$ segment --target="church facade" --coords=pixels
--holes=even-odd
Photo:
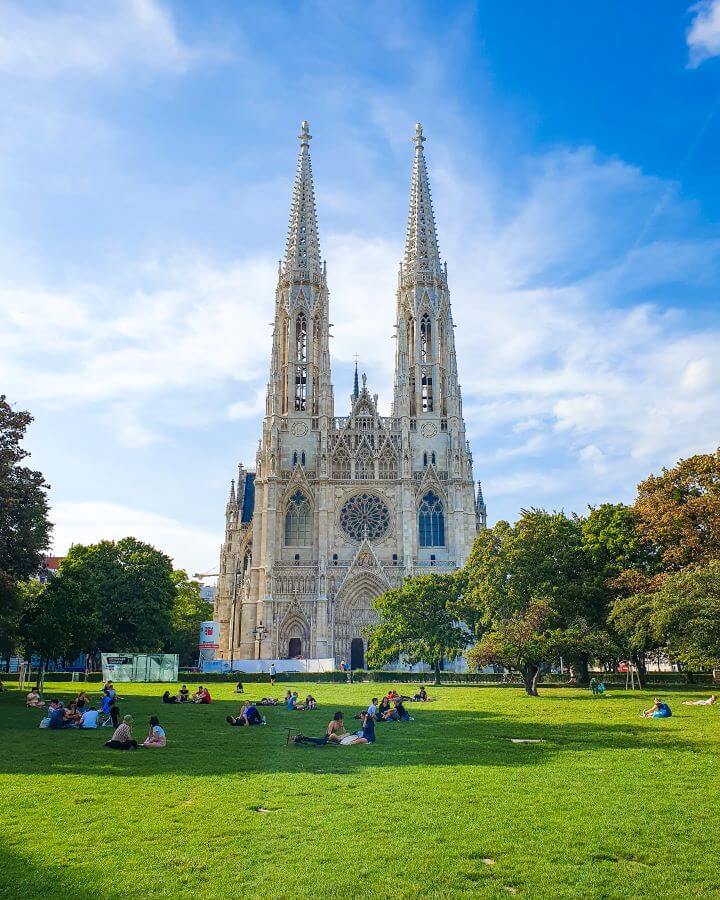
[[[357,372],[345,415],[336,416],[331,370],[327,270],[321,259],[307,123],[303,121],[285,256],[279,267],[266,411],[254,472],[241,466],[230,488],[214,613],[220,624],[221,659],[345,658],[355,669],[365,666],[366,628],[376,620],[371,600],[409,575],[452,570],[464,564],[478,528],[486,526],[486,511],[479,483],[475,493],[470,450],[465,435],[446,266],[441,264],[420,124],[416,128],[407,238],[398,278],[394,391],[390,417],[378,414],[378,399]]]

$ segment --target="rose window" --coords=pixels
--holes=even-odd
[[[359,541],[366,537],[371,541],[378,540],[384,536],[388,529],[390,515],[386,504],[377,496],[367,493],[361,493],[350,498],[344,505],[340,513],[340,524],[346,535],[355,541]]]

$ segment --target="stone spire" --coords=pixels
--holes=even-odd
[[[404,266],[407,273],[439,270],[441,265],[428,176],[422,143],[427,139],[423,136],[422,126],[419,122],[415,127],[414,141],[415,145],[415,152],[411,186],[410,204],[404,258]]]
[[[476,515],[476,526],[477,530],[483,529],[487,527],[487,510],[483,495],[481,482],[477,481],[477,486],[476,503],[475,507]]]
[[[300,144],[300,151],[297,165],[285,258],[286,270],[300,269],[318,274],[322,271],[321,263],[312,169],[309,148],[311,137],[307,120],[301,123]]]
[[[356,401],[359,397],[359,388],[358,365],[357,359],[356,357],[355,366],[354,378],[353,397]]]

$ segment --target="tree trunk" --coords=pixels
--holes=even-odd
[[[434,685],[441,685],[440,674],[441,668],[440,670],[441,661],[437,658],[434,662]]]
[[[540,672],[540,668],[532,664],[528,663],[523,666],[522,673],[526,693],[530,696],[538,696],[537,687],[537,682]]]
[[[589,669],[589,659],[587,654],[581,654],[578,669],[578,684],[586,686],[589,685],[590,680]]]

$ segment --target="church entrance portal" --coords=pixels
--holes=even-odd
[[[364,667],[364,646],[362,638],[355,638],[351,640],[350,659],[350,666],[352,670],[363,669]]]
[[[300,638],[295,637],[289,640],[288,649],[288,658],[292,659],[302,655],[302,642]]]

